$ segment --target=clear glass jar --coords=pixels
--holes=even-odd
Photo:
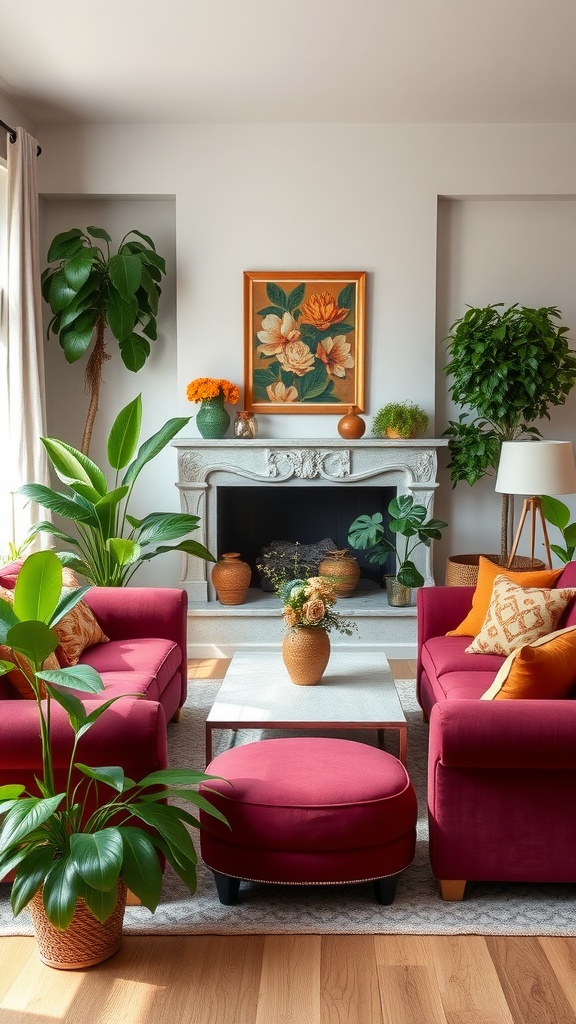
[[[258,427],[256,418],[254,414],[248,411],[237,411],[234,424],[234,436],[237,438],[249,439],[257,437]]]

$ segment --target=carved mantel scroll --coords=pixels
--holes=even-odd
[[[193,438],[172,441],[178,452],[178,486],[183,511],[200,517],[200,529],[193,536],[217,554],[217,486],[259,486],[290,487],[360,484],[372,486],[396,486],[398,493],[412,493],[432,511],[436,487],[437,449],[448,443],[444,440],[389,441],[375,438],[352,441],[339,439],[293,439],[209,440]],[[181,584],[194,602],[214,600],[207,564],[200,559],[184,556]],[[423,548],[419,566],[428,583],[432,581],[429,549]]]

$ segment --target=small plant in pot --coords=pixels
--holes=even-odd
[[[405,439],[413,438],[424,433],[428,427],[429,419],[428,415],[415,403],[405,401],[401,402],[388,403],[376,413],[372,426],[373,435],[377,437],[386,437]]]
[[[53,934],[66,932],[73,943],[75,931],[80,929],[81,946],[74,966],[88,965],[110,956],[119,947],[126,887],[153,913],[161,893],[163,858],[169,862],[191,892],[195,893],[197,856],[187,826],[199,827],[198,820],[186,809],[168,802],[172,797],[193,804],[224,821],[221,813],[193,788],[211,777],[192,769],[170,769],[154,772],[137,782],[126,777],[121,766],[92,768],[81,762],[79,750],[83,736],[109,708],[126,694],[96,704],[105,687],[99,674],[87,665],[47,670],[41,666],[55,651],[60,641],[53,627],[81,598],[88,588],[62,592],[62,564],[51,550],[31,554],[20,568],[12,603],[0,598],[0,642],[11,655],[0,662],[0,675],[18,668],[28,682],[37,705],[42,769],[35,793],[26,790],[16,776],[13,784],[0,786],[0,879],[14,871],[10,902],[15,916],[29,904],[45,962],[55,966],[73,966],[59,955],[54,961],[44,945]],[[68,768],[60,775],[55,772],[51,740],[51,715],[53,702],[63,707],[69,720],[72,739]],[[102,926],[111,920],[114,931],[108,948]],[[96,699],[89,712],[77,695]],[[93,944],[101,951],[95,960]]]
[[[441,538],[441,532],[447,525],[445,521],[427,517],[428,511],[424,505],[415,503],[413,495],[399,495],[390,502],[388,509],[390,518],[388,525],[391,533],[403,539],[397,545],[387,537],[382,514],[378,511],[371,516],[364,514],[357,517],[349,528],[348,541],[353,548],[361,550],[371,549],[367,559],[374,564],[384,565],[390,554],[394,554],[397,562],[397,571],[395,575],[385,577],[389,603],[398,606],[411,604],[411,588],[423,586],[425,579],[413,561],[413,553],[421,544],[429,548],[432,540]]]

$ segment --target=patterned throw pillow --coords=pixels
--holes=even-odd
[[[564,568],[553,570],[548,569],[523,572],[505,569],[483,556],[480,556],[478,577],[475,591],[473,596],[471,609],[464,620],[456,629],[449,631],[446,635],[468,635],[473,637],[477,635],[481,629],[490,604],[494,582],[497,576],[502,575],[523,587],[551,588],[562,573]]]
[[[518,648],[510,654],[499,670],[492,685],[482,696],[481,700],[526,699],[561,699],[569,696],[576,685],[576,626],[571,626],[547,635],[532,643]]]
[[[60,643],[57,653],[62,667],[69,667],[77,664],[84,650],[94,644],[108,642],[109,638],[105,635],[91,609],[82,598],[60,621],[54,628],[59,637]],[[64,587],[63,594],[69,592],[74,588]]]
[[[24,672],[30,668],[30,663],[27,658],[5,646],[0,645],[0,660],[10,661],[18,667],[7,673],[6,677],[22,699],[35,700],[36,696]],[[51,654],[45,660],[42,667],[45,669],[56,670],[61,667],[55,654]],[[43,684],[40,685],[40,693],[42,700],[45,696],[45,690]]]
[[[465,650],[469,653],[486,653],[508,655],[514,650],[552,632],[556,627],[562,613],[569,602],[576,594],[576,589],[553,589],[523,588],[504,576],[496,576],[488,612],[481,629],[472,642]]]

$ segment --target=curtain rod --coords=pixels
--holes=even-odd
[[[10,143],[15,143],[17,138],[17,134],[16,130],[10,127],[10,126],[0,119],[0,127],[5,130],[9,137]],[[41,155],[42,149],[38,144],[37,149],[37,156]]]

